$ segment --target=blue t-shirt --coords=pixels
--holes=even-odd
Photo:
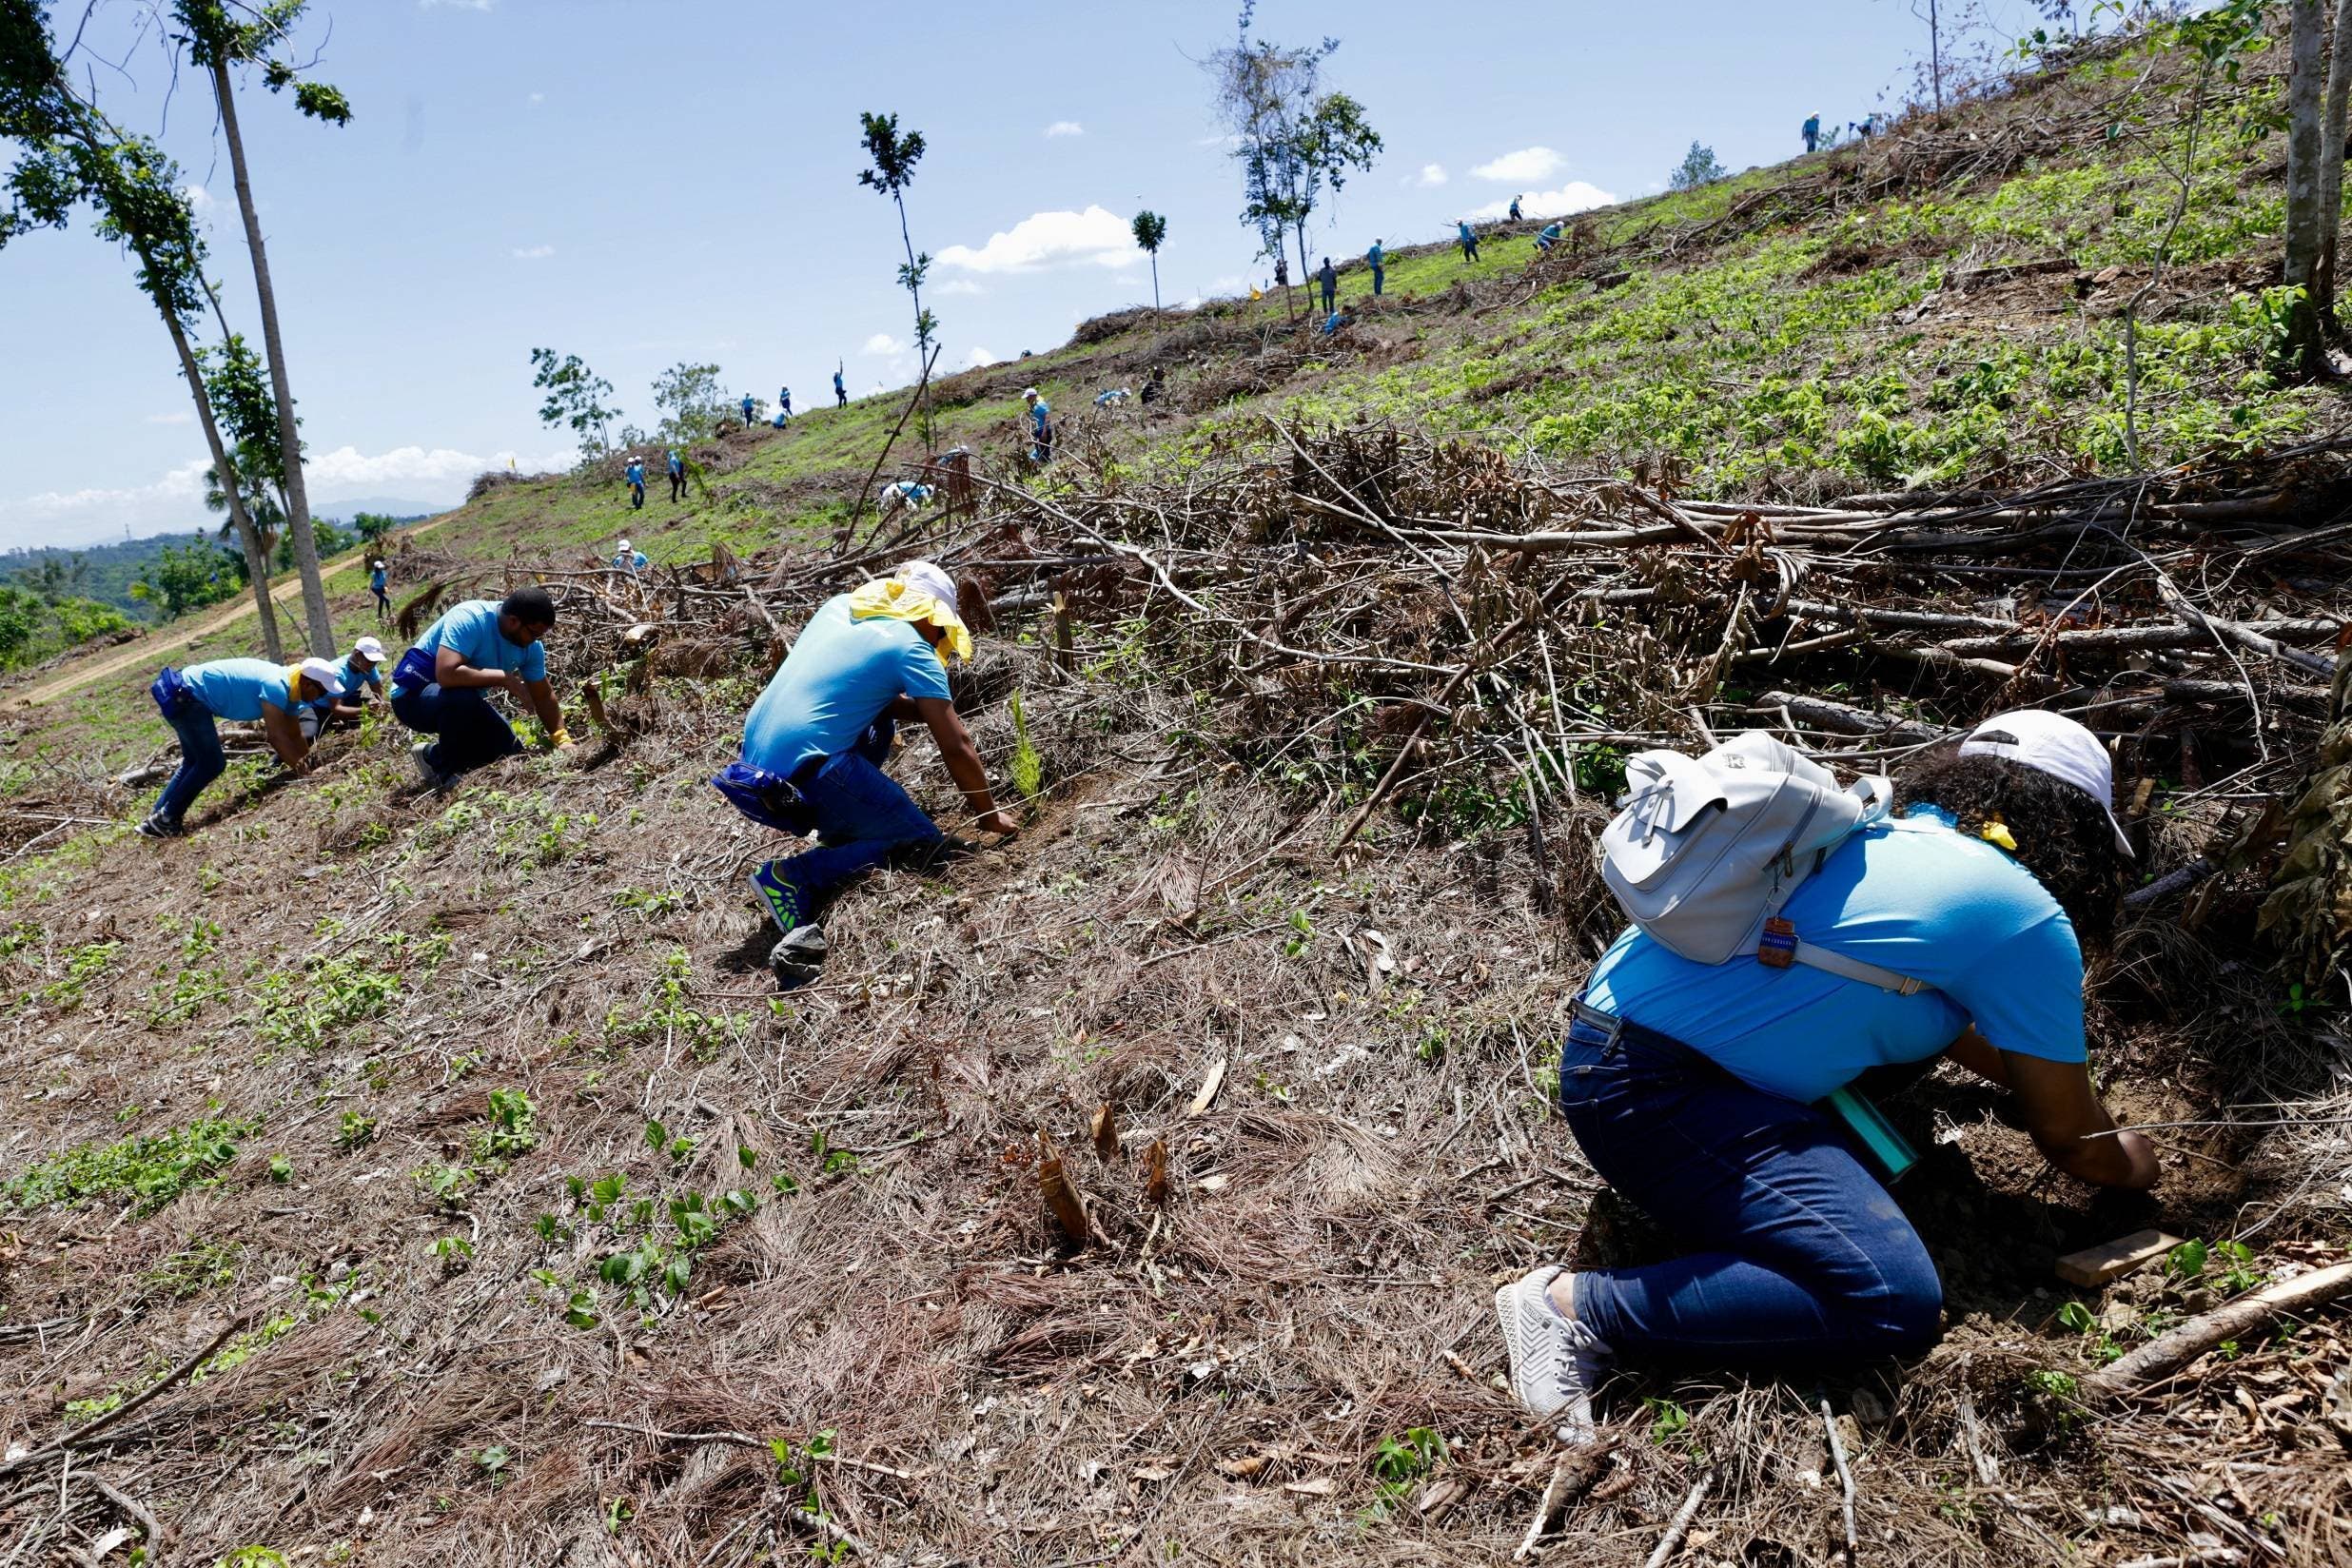
[[[644,571],[650,563],[644,553],[634,551],[626,554],[617,553],[612,559],[612,564],[615,568],[635,572]]]
[[[682,474],[682,460],[676,452],[673,451],[667,454],[667,464],[669,473],[673,476]]]
[[[344,697],[355,697],[359,687],[363,684],[372,687],[380,696],[382,691],[382,665],[377,664],[363,675],[354,668],[354,656],[346,654],[335,666],[343,690],[339,696],[323,696],[314,700],[310,706],[321,709],[330,709]]]
[[[1370,265],[1377,268],[1382,265],[1384,258],[1384,254],[1382,246],[1376,243],[1367,253],[1367,261]]]
[[[1035,432],[1041,436],[1047,427],[1050,411],[1049,402],[1041,397],[1030,407],[1029,412]]]
[[[387,584],[387,574],[384,568],[379,567],[371,571],[369,581],[372,590],[382,590]]]
[[[1471,236],[1470,225],[1465,222],[1458,224],[1459,238],[1466,242]]]
[[[1941,1051],[1970,1024],[1999,1049],[2063,1063],[2085,1061],[2082,956],[2070,920],[2031,873],[1993,845],[1959,834],[1948,814],[1930,807],[1853,834],[1792,896],[1782,911],[1805,941],[1921,980],[1936,989],[1909,997],[1798,964],[1777,970],[1744,955],[1713,967],[1684,959],[1632,929],[1601,957],[1586,986],[1589,1003],[1687,1044],[1754,1088],[1802,1102],[1817,1101],[1876,1065],[1922,1061]]]
[[[936,652],[911,623],[884,616],[853,620],[847,595],[829,599],[808,621],[782,665],[747,715],[741,759],[755,767],[786,776],[811,756],[833,755],[849,750],[895,697],[948,698],[950,692],[946,671]]]
[[[633,460],[627,466],[626,472],[628,480],[633,484],[641,484],[644,478],[644,471],[642,461]]]
[[[545,679],[545,656],[542,644],[536,642],[521,647],[508,639],[499,629],[500,601],[479,598],[455,605],[434,621],[413,646],[434,661],[443,647],[455,649],[464,664],[477,669],[500,669],[532,681]]]
[[[745,395],[741,401],[741,406],[748,419],[754,407],[755,400],[752,395]]]
[[[242,723],[262,719],[264,703],[290,714],[296,705],[289,698],[286,668],[265,659],[247,657],[218,660],[186,667],[180,674],[189,688],[214,717]]]

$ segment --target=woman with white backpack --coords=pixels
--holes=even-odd
[[[1865,1158],[1896,1174],[1909,1153],[1847,1088],[1866,1069],[1947,1056],[2014,1094],[2022,1123],[2055,1167],[2100,1186],[2143,1190],[2159,1175],[2153,1149],[2138,1133],[2116,1131],[2085,1065],[2082,939],[2106,939],[2132,849],[2111,813],[2112,767],[2097,737],[2064,715],[2025,710],[1990,718],[1891,785],[1872,777],[1841,791],[1830,773],[1762,733],[1739,736],[1700,759],[1654,751],[1632,759],[1627,804],[1603,835],[1606,877],[1635,921],[1589,975],[1561,1054],[1562,1114],[1596,1170],[1695,1249],[1662,1264],[1573,1272],[1542,1266],[1496,1293],[1517,1395],[1571,1441],[1591,1434],[1591,1395],[1615,1359],[1769,1368],[1922,1351],[1940,1335],[1942,1288],[1925,1246]]]

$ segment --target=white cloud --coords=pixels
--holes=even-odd
[[[535,246],[515,248],[510,252],[514,258],[519,260],[539,260],[551,257],[556,253],[554,245],[542,244]]]
[[[420,0],[421,9],[459,9],[479,11],[487,11],[492,9],[495,0]]]
[[[1095,204],[1081,212],[1056,211],[1035,213],[1014,225],[1010,230],[996,232],[981,246],[950,245],[936,258],[941,266],[979,273],[1024,272],[1056,265],[1086,263],[1116,267],[1131,265],[1139,258],[1127,222]]]
[[[527,95],[527,102],[534,106],[540,105],[545,102],[545,93],[535,91]]]
[[[182,188],[181,193],[192,211],[201,216],[207,214],[217,208],[219,203],[202,185],[191,183]]]
[[[1565,161],[1558,152],[1546,147],[1537,146],[1513,151],[1472,168],[1471,173],[1478,178],[1494,182],[1531,185],[1543,181],[1564,167]]]
[[[147,415],[142,422],[152,425],[186,425],[194,423],[195,415],[186,409]]]
[[[903,352],[906,346],[889,333],[874,333],[862,345],[861,353],[872,356],[892,356]]]
[[[1448,183],[1449,175],[1441,165],[1431,163],[1423,166],[1412,183],[1422,188],[1441,186]]]
[[[935,286],[934,293],[947,296],[980,296],[986,292],[982,285],[969,279],[961,278],[951,278]]]
[[[1080,137],[1084,134],[1084,127],[1079,122],[1064,120],[1055,122],[1045,128],[1044,135],[1048,138]]]
[[[968,355],[965,363],[970,367],[981,367],[997,363],[998,357],[990,350],[984,347],[974,346]]]
[[[1522,216],[1533,218],[1548,218],[1569,214],[1616,204],[1620,198],[1586,182],[1573,181],[1558,189],[1527,194],[1522,197]],[[1466,215],[1474,221],[1501,219],[1508,215],[1508,200],[1499,200],[1470,210]]]

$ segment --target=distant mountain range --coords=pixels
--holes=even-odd
[[[218,522],[211,528],[180,530],[135,539],[79,546],[19,547],[0,553],[0,582],[10,581],[49,559],[82,561],[82,578],[73,592],[81,597],[114,605],[144,620],[152,613],[151,606],[129,596],[129,584],[139,572],[167,547],[183,543],[196,533],[212,533]],[[313,510],[318,519],[343,522],[362,512],[391,516],[406,523],[448,509],[432,503],[396,498],[366,498],[318,504]]]

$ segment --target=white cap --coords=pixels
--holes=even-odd
[[[380,639],[370,635],[360,637],[355,644],[355,651],[372,663],[382,663],[385,657],[385,652]]]
[[[1998,715],[1980,723],[1960,745],[1960,756],[1989,755],[2005,758],[2046,774],[2076,787],[2096,801],[2111,825],[2118,849],[2127,858],[2136,858],[2131,844],[2112,811],[2113,780],[2111,760],[2095,735],[2074,719],[2048,711],[2027,709]]]
[[[1025,389],[1021,396],[1026,399],[1035,398],[1040,395],[1036,387],[1032,386]]]
[[[955,582],[942,568],[927,560],[916,559],[905,563],[892,574],[908,585],[929,595],[948,607],[950,611],[961,618]]]
[[[315,657],[306,658],[301,663],[300,674],[320,686],[328,696],[341,695],[343,689],[336,666],[328,660]]]
[[[632,541],[625,537],[618,540],[617,548],[619,553],[629,553],[632,549]]]

